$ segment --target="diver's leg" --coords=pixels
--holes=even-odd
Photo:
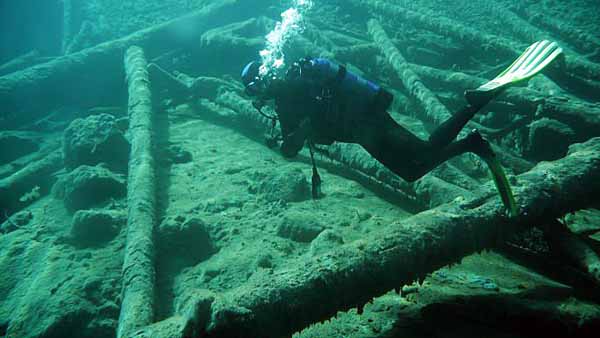
[[[356,141],[376,159],[397,175],[408,181],[415,181],[442,163],[451,158],[476,149],[476,140],[468,137],[464,139],[450,143],[442,147],[434,146],[429,142],[422,140],[405,128],[394,121],[387,113],[380,118],[373,120],[363,121],[355,137]]]
[[[487,165],[492,175],[492,178],[503,203],[507,210],[509,215],[514,216],[517,214],[517,208],[513,193],[503,168],[500,163],[495,153],[488,142],[480,135],[478,131],[474,130],[465,138],[451,143],[447,146],[437,151],[433,151],[429,154],[426,154],[428,160],[424,161],[423,165],[417,168],[423,171],[424,174],[432,170],[442,163],[453,157],[469,151],[479,156]]]
[[[511,189],[503,169],[490,145],[476,130],[470,133],[467,137],[450,143],[445,146],[439,147],[422,140],[398,124],[389,115],[385,118],[380,119],[375,123],[367,123],[363,124],[359,135],[356,139],[357,143],[361,144],[371,155],[393,172],[404,179],[411,182],[418,179],[449,159],[467,152],[475,153],[485,161],[491,171],[494,181],[502,200],[510,215],[516,215],[517,209]]]
[[[436,146],[429,142],[422,140],[394,121],[388,114],[376,120],[364,121],[357,138],[357,143],[361,144],[373,157],[397,175],[408,181],[415,181],[449,159],[467,152],[472,152],[482,156],[486,156],[492,153],[488,143],[476,132],[471,133],[466,138],[449,143],[444,146]]]
[[[505,173],[489,143],[475,130],[466,137],[450,143],[443,147],[437,147],[428,142],[421,141],[412,143],[404,139],[394,137],[394,135],[411,133],[399,126],[394,126],[385,132],[379,133],[378,144],[362,145],[368,152],[389,169],[404,179],[410,182],[417,180],[451,158],[469,152],[476,154],[485,162],[490,170],[492,177],[502,201],[511,216],[517,215],[517,208],[513,194]]]
[[[359,144],[374,158],[396,174],[406,180],[412,181],[412,173],[413,161],[416,157],[418,153],[425,151],[428,147],[428,143],[419,138],[408,130],[397,123],[385,112],[376,118],[363,120],[353,129],[353,138],[354,142]]]
[[[464,138],[450,143],[444,147],[438,147],[431,145],[431,152],[423,155],[424,158],[423,163],[420,169],[424,171],[424,174],[434,169],[441,164],[454,157],[466,153],[473,153],[486,161],[489,159],[497,157],[490,145],[481,135],[477,130],[473,130]]]
[[[543,40],[535,43],[528,47],[511,65],[492,80],[484,84],[473,90],[466,90],[465,97],[470,104],[446,121],[431,134],[429,141],[433,146],[445,146],[455,139],[458,134],[469,120],[484,106],[495,97],[507,88],[519,82],[525,81],[539,73],[553,61],[562,54],[563,50],[554,42]]]
[[[429,138],[429,143],[434,147],[443,147],[449,144],[453,141],[464,127],[484,105],[468,105],[445,121],[432,132]]]

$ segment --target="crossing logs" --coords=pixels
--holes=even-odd
[[[412,282],[443,266],[457,262],[464,256],[493,246],[505,236],[539,223],[585,207],[600,193],[600,138],[595,138],[585,143],[572,146],[568,156],[555,162],[543,162],[530,171],[517,177],[520,183],[516,190],[521,211],[517,217],[509,219],[503,214],[501,200],[481,195],[470,201],[457,201],[426,211],[394,224],[361,240],[350,243],[310,260],[302,260],[276,271],[266,280],[256,280],[224,294],[207,294],[200,296],[190,308],[195,311],[191,316],[187,330],[203,337],[272,337],[287,336],[313,323],[328,319],[338,312],[358,307],[390,290]]]
[[[467,45],[480,46],[483,51],[496,53],[499,58],[516,58],[526,46],[504,38],[490,34],[462,25],[461,23],[443,16],[419,12],[381,0],[351,0],[350,3],[359,7],[368,9],[395,20],[399,20],[424,29],[430,30],[444,36],[449,36]],[[589,98],[597,98],[597,94],[600,89],[600,82],[596,79],[600,78],[600,64],[590,62],[578,56],[566,54],[563,62],[556,62],[551,65],[546,73],[558,81],[561,85],[570,89],[574,95],[579,95]]]
[[[68,105],[80,105],[86,107],[100,106],[121,101],[126,99],[117,93],[124,92],[123,83],[122,55],[129,46],[136,45],[142,47],[149,56],[155,56],[171,50],[197,44],[206,28],[232,18],[231,12],[236,12],[233,5],[244,6],[237,0],[225,0],[212,3],[193,13],[146,29],[141,30],[119,39],[106,42],[79,52],[59,57],[49,62],[37,65],[15,73],[0,77],[0,129],[15,129],[23,123],[43,114],[56,107]]]
[[[427,119],[439,125],[446,120],[451,117],[451,113],[447,109],[437,98],[422,82],[419,77],[411,68],[409,64],[392,42],[377,20],[371,19],[368,23],[368,30],[374,41],[381,51],[386,57],[388,61],[397,73],[407,91],[414,97],[415,97],[422,106],[426,114]]]
[[[578,138],[576,141],[581,142],[600,134],[600,104],[587,102],[570,97],[552,96],[524,87],[514,87],[509,89],[500,97],[517,106],[515,112],[537,118],[548,117],[562,122],[570,126],[575,131]],[[486,82],[484,79],[463,73],[437,69],[421,65],[411,64],[412,69],[426,82],[452,89],[458,91],[462,91],[467,88],[474,88]],[[492,102],[490,106],[496,104]]]

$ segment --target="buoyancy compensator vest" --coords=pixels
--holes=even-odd
[[[315,89],[321,91],[320,96],[323,98],[333,100],[335,104],[343,106],[344,114],[363,113],[382,111],[387,110],[391,104],[393,99],[393,95],[375,83],[364,78],[347,70],[345,66],[337,64],[327,59],[321,58],[308,59],[299,60],[300,73],[300,77],[304,78],[308,78],[316,84]]]

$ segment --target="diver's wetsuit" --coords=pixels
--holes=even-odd
[[[281,126],[283,142],[281,146],[282,154],[287,157],[293,157],[300,151],[306,140],[315,144],[329,145],[335,141],[359,144],[381,163],[407,181],[413,181],[421,177],[448,159],[466,152],[474,152],[481,156],[488,156],[491,151],[488,144],[475,132],[461,140],[454,141],[459,132],[481,107],[468,106],[454,115],[435,130],[427,141],[422,140],[392,119],[387,110],[393,97],[380,87],[348,72],[341,65],[334,75],[324,79],[319,73],[319,63],[329,63],[323,59],[309,59],[299,63],[289,69],[284,79],[276,80],[271,84],[267,96],[275,99],[276,110]],[[358,85],[346,85],[342,82],[350,77],[350,81],[363,81]]]

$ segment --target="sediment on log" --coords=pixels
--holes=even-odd
[[[419,102],[426,114],[427,119],[438,125],[450,118],[452,114],[448,110],[437,98],[422,82],[418,76],[413,72],[410,66],[404,57],[391,41],[382,27],[376,20],[372,19],[368,21],[368,29],[369,33],[380,50],[386,57],[389,63],[393,68],[409,93]]]
[[[445,17],[418,12],[380,0],[350,0],[349,2],[359,7],[374,11],[391,19],[403,21],[417,27],[433,31],[443,36],[449,36],[468,45],[481,46],[484,51],[496,53],[499,58],[515,59],[526,46],[495,35],[479,31],[465,26],[460,23]],[[600,87],[600,65],[572,55],[565,55],[563,62],[555,62],[549,68],[548,73],[563,86],[569,85],[574,92],[589,98],[597,97]]]
[[[596,59],[600,59],[600,39],[582,30],[574,28],[570,23],[564,22],[554,16],[550,16],[545,13],[532,13],[527,10],[523,11],[516,11],[516,15],[520,17],[525,21],[531,22],[531,24],[537,26],[550,32],[565,40],[569,41],[577,49],[584,53],[593,53]]]
[[[236,336],[241,337],[273,337],[286,336],[313,323],[329,318],[339,311],[362,306],[372,298],[417,279],[443,266],[457,262],[464,256],[493,246],[506,236],[539,223],[585,207],[600,193],[600,138],[595,138],[585,143],[572,146],[568,156],[555,162],[543,162],[530,171],[518,177],[519,184],[515,189],[521,212],[511,220],[505,217],[500,200],[495,196],[489,199],[486,192],[467,202],[456,201],[416,215],[352,243],[340,247],[307,262],[300,262],[292,267],[275,271],[268,281],[257,281],[221,295],[203,297],[191,322],[199,334],[208,337]]]
[[[80,29],[76,35],[72,38],[67,46],[64,54],[71,54],[79,51],[83,49],[87,46],[89,46],[90,41],[88,39],[92,38],[94,28],[91,22],[86,19],[81,25]]]
[[[570,231],[566,226],[554,218],[544,227],[545,237],[549,244],[551,249],[560,257],[565,257],[588,276],[596,285],[600,286],[600,259],[594,250],[588,244],[575,234]]]
[[[103,43],[76,53],[60,57],[53,60],[0,78],[0,118],[0,129],[13,129],[30,120],[60,105],[81,105],[87,107],[123,102],[126,98],[117,93],[124,92],[123,82],[122,55],[129,46],[137,45],[143,48],[150,57],[156,56],[170,50],[196,45],[205,29],[214,25],[237,18],[238,15],[252,15],[238,7],[243,6],[242,2],[235,0],[224,0],[210,4],[196,12],[134,33],[119,39]],[[181,27],[185,27],[188,34],[181,34]],[[239,13],[232,18],[231,13]],[[98,87],[107,89],[99,91]]]
[[[516,105],[515,113],[537,118],[546,117],[555,119],[571,126],[579,137],[576,141],[583,141],[600,134],[600,105],[566,97],[552,96],[524,87],[513,87],[504,92],[500,98]],[[462,91],[466,88],[473,88],[485,83],[485,79],[458,72],[447,71],[419,65],[411,64],[413,69],[424,81],[433,83],[442,84],[446,87],[458,91]],[[490,106],[496,104],[492,102]]]
[[[53,181],[51,177],[53,173],[59,170],[63,167],[63,160],[62,151],[56,150],[38,161],[31,163],[10,176],[0,180],[0,212],[5,211],[9,215],[13,213],[28,204],[19,200],[21,196],[33,190],[34,187],[38,186],[42,192],[48,191]]]
[[[35,64],[40,57],[39,53],[36,49],[27,53],[17,57],[1,65],[0,66],[0,76],[24,69]]]
[[[78,25],[79,23],[78,21],[79,17],[81,4],[79,0],[63,0],[63,28],[62,51],[63,54],[68,54],[67,51],[68,46],[73,38],[75,31],[79,31]]]
[[[125,57],[125,68],[127,76],[129,98],[128,102],[129,112],[129,132],[131,141],[131,149],[128,172],[127,191],[128,214],[126,243],[124,261],[122,271],[122,298],[117,337],[124,337],[141,327],[152,324],[154,317],[154,290],[155,276],[153,231],[156,221],[156,175],[155,162],[152,151],[153,147],[152,98],[146,60],[142,48],[133,45],[127,51]]]

